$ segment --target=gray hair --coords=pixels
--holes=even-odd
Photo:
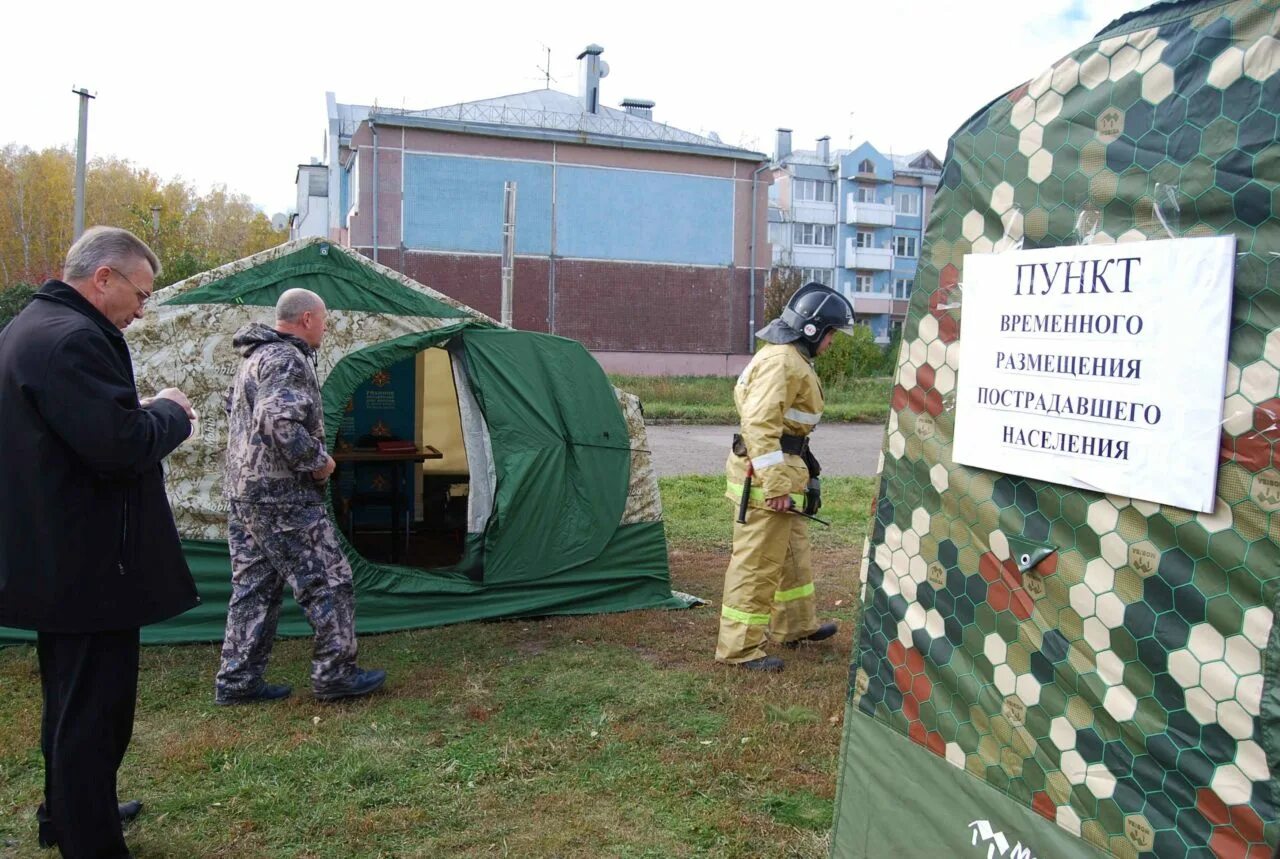
[[[158,277],[162,271],[162,267],[155,253],[139,238],[125,229],[105,226],[97,226],[87,229],[68,251],[63,268],[63,279],[68,280],[88,278],[101,266],[122,267],[135,260],[145,260],[151,269],[153,276]]]
[[[304,288],[291,288],[282,293],[276,304],[276,322],[299,322],[304,313],[321,309],[324,305],[323,300],[315,293]]]

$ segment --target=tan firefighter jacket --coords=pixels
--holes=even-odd
[[[740,457],[730,452],[726,465],[727,485],[725,496],[738,502],[750,463],[754,470],[750,506],[764,507],[766,498],[792,493],[798,506],[803,505],[803,494],[810,475],[801,455],[783,453],[780,441],[782,434],[807,436],[819,423],[825,405],[819,377],[797,344],[767,345],[759,350],[739,377],[733,394],[740,419],[740,432],[746,445],[749,457]]]

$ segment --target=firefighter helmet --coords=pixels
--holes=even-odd
[[[811,282],[799,288],[787,303],[779,318],[800,335],[811,347],[817,348],[830,330],[837,329],[851,335],[853,323],[853,310],[849,301],[831,288],[816,282]]]

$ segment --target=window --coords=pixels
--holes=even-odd
[[[863,184],[856,184],[854,192],[856,203],[876,203],[874,186]]]
[[[855,246],[858,248],[874,248],[874,238],[873,233],[866,231],[857,231],[855,238]]]
[[[896,212],[900,214],[916,216],[920,215],[920,196],[911,192],[898,192],[896,195]]]
[[[800,245],[823,246],[829,247],[834,245],[834,239],[835,229],[834,225],[795,223],[793,227],[793,243]]]
[[[795,179],[794,201],[834,202],[834,182],[808,179]]]
[[[904,300],[910,298],[913,287],[913,279],[907,278],[897,278],[894,283],[894,298]]]
[[[916,257],[918,254],[918,239],[914,236],[900,236],[895,236],[894,243],[894,250],[896,256],[903,257]]]
[[[874,291],[873,279],[873,275],[866,273],[860,273],[855,276],[855,291],[861,293],[868,293]]]
[[[833,271],[829,269],[800,268],[801,282],[805,284],[812,282],[817,282],[830,287],[833,283]]]
[[[865,159],[858,165],[858,173],[864,173],[875,174],[875,167],[874,162],[870,159]]]
[[[910,166],[917,169],[934,170],[940,170],[942,166],[932,154],[926,151],[918,158],[912,162]]]

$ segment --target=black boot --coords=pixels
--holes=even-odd
[[[37,813],[40,822],[38,838],[38,844],[43,849],[51,849],[57,845],[57,837],[53,833],[52,822],[48,820],[44,813],[44,808],[42,804]],[[143,803],[139,800],[130,800],[125,802],[118,803],[118,813],[122,824],[127,824],[137,818],[143,807]]]
[[[838,630],[838,625],[834,622],[829,622],[823,624],[815,631],[809,635],[793,641],[785,642],[784,646],[791,649],[796,649],[804,642],[817,642],[825,640],[835,635]]]

